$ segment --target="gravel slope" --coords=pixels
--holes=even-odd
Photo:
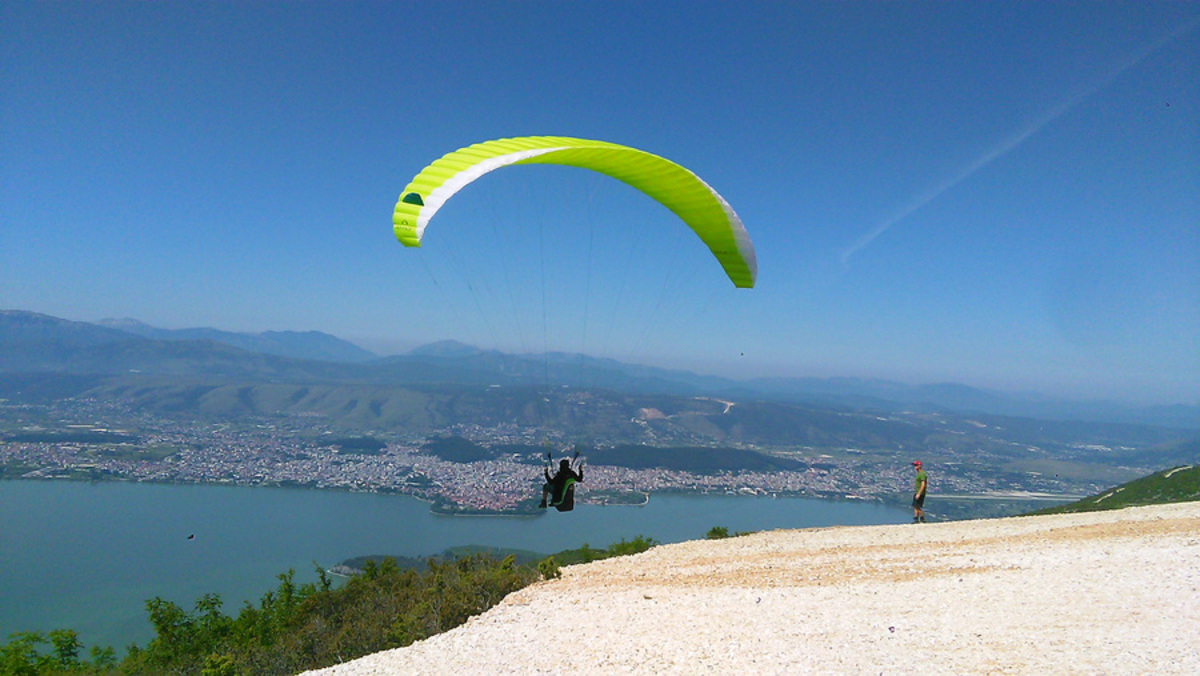
[[[1200,502],[1093,513],[907,525],[775,531],[716,541],[695,541],[657,547],[643,554],[564,568],[563,578],[522,589],[491,610],[456,629],[405,648],[382,652],[310,674],[357,676],[392,674],[725,673],[1038,673],[1200,674]]]

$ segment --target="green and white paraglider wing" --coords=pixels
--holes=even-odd
[[[664,158],[632,148],[607,142],[565,137],[534,136],[487,141],[448,153],[425,168],[406,186],[395,208],[393,220],[395,236],[406,246],[419,246],[426,226],[444,203],[465,186],[489,172],[502,167],[525,164],[556,164],[590,169],[621,181],[644,193],[669,209],[694,231],[717,259],[735,287],[752,288],[756,278],[756,259],[752,243],[739,218],[725,199],[691,171]]]

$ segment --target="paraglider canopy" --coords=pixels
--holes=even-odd
[[[736,287],[749,288],[755,284],[757,268],[753,246],[739,218],[725,199],[691,171],[667,159],[636,149],[608,142],[565,137],[533,136],[489,141],[472,145],[444,155],[417,174],[403,190],[394,210],[393,223],[395,236],[406,246],[419,246],[426,226],[443,204],[466,185],[495,169],[518,164],[558,164],[589,169],[619,180],[646,194],[676,214],[707,246]]]

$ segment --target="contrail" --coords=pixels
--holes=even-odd
[[[1187,23],[1116,64],[1073,92],[1057,104],[936,186],[918,195],[896,213],[859,238],[841,254],[841,261],[844,265],[852,256],[866,247],[874,240],[906,217],[930,203],[974,174],[1015,149],[1046,126],[1063,116],[1118,77],[1164,47],[1200,25],[1199,17]]]

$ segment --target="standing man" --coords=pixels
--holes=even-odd
[[[912,507],[914,512],[913,523],[925,523],[925,517],[923,509],[923,505],[926,494],[927,484],[927,476],[922,467],[922,463],[919,460],[912,463],[916,472],[914,484],[914,493],[912,503]]]

